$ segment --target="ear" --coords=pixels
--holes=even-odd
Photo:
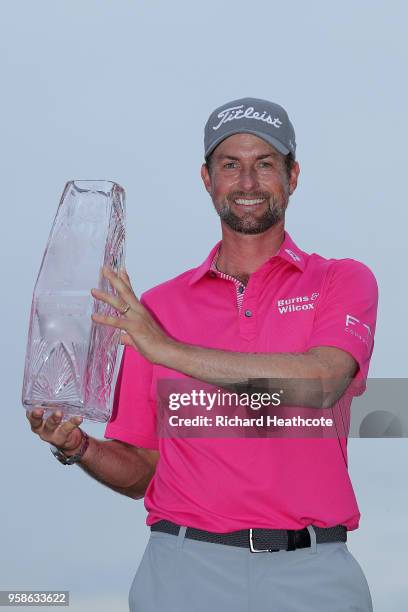
[[[290,179],[289,180],[289,194],[292,195],[296,188],[297,187],[298,177],[300,173],[300,169],[299,162],[295,161],[292,166]]]
[[[212,192],[211,180],[207,165],[204,162],[201,167],[201,177],[203,181],[205,188],[210,195]]]

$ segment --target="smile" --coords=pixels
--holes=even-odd
[[[264,199],[236,199],[235,198],[234,203],[241,206],[253,206],[261,203],[265,201]]]

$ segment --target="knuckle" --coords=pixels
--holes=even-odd
[[[42,421],[39,423],[35,423],[34,421],[30,421],[30,425],[31,429],[34,433],[38,433],[38,431],[42,428],[43,424]]]

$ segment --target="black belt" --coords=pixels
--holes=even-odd
[[[241,530],[225,533],[210,532],[187,526],[185,537],[190,539],[233,546],[248,548],[253,552],[276,552],[280,550],[290,551],[311,546],[310,534],[307,528],[296,530],[269,529],[259,528]],[[347,528],[341,524],[333,527],[323,528],[313,526],[316,536],[316,543],[347,542]],[[151,531],[159,531],[178,536],[180,526],[167,520],[162,520],[151,525]]]

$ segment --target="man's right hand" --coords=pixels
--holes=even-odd
[[[154,474],[159,457],[158,450],[141,448],[118,440],[99,440],[89,436],[89,445],[84,455],[85,462],[82,460],[76,464],[91,476],[91,477],[117,492],[133,499],[139,499],[143,497]],[[26,412],[32,431],[38,435],[41,439],[57,447],[68,457],[78,453],[82,444],[83,436],[79,427],[82,422],[83,417],[75,416],[62,423],[63,413],[57,410],[46,419],[43,418],[45,409],[38,406]]]
[[[39,436],[43,440],[57,447],[68,454],[76,454],[72,451],[78,450],[82,442],[83,436],[78,426],[82,423],[83,417],[75,416],[66,421],[61,424],[63,415],[62,411],[57,411],[52,414],[44,421],[43,417],[45,409],[40,407],[36,407],[31,411],[26,410],[26,414],[31,426],[31,430]]]

